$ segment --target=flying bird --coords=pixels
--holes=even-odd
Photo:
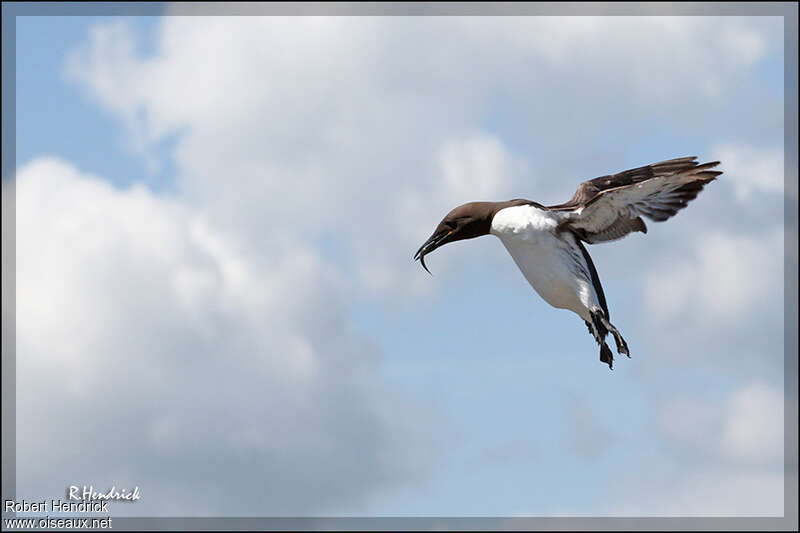
[[[447,214],[427,241],[419,248],[414,257],[430,273],[424,261],[426,255],[447,243],[491,234],[498,236],[528,282],[541,297],[553,307],[567,309],[579,315],[600,347],[600,360],[613,369],[613,355],[605,340],[609,332],[613,335],[618,353],[631,357],[627,344],[617,328],[612,323],[600,279],[584,243],[592,244],[617,240],[633,232],[648,232],[642,216],[658,223],[669,219],[696,197],[704,187],[723,172],[712,170],[720,161],[698,164],[695,157],[684,157],[665,161],[589,180],[580,184],[572,199],[562,204],[547,206],[525,199],[515,199],[503,202],[471,202],[457,207]]]

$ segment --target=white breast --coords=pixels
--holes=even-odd
[[[505,208],[496,213],[492,221],[491,232],[499,237],[515,235],[527,239],[535,238],[542,233],[553,233],[558,223],[551,212],[545,211],[531,205],[523,205]]]
[[[566,240],[556,232],[558,221],[553,213],[541,210],[533,206],[526,205],[506,208],[499,211],[492,220],[491,233],[499,237],[526,279],[541,297],[554,307],[570,309],[581,315],[585,314],[586,305],[594,298],[590,283],[579,269],[584,260],[579,250],[569,236]]]

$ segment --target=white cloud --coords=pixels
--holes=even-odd
[[[658,429],[672,445],[664,447],[672,454],[673,468],[665,472],[651,473],[644,479],[629,481],[637,490],[658,496],[642,498],[614,512],[627,515],[692,516],[781,516],[783,512],[783,396],[780,391],[763,382],[753,381],[736,388],[727,398],[717,398],[712,394],[672,394],[659,406]]]
[[[707,232],[696,237],[694,248],[694,257],[681,260],[646,273],[644,280],[645,301],[648,307],[648,318],[656,323],[673,322],[692,323],[701,327],[713,327],[732,324],[745,316],[755,313],[764,306],[771,306],[781,294],[783,275],[783,229],[776,228],[757,237]]]
[[[486,135],[482,135],[461,139],[449,139],[442,145],[439,155],[439,164],[443,179],[441,184],[443,189],[439,195],[455,205],[475,200],[491,200],[499,194],[509,194],[508,187],[513,178],[522,174],[527,170],[525,161],[514,157],[497,138]]]
[[[733,460],[749,463],[781,462],[783,458],[783,445],[784,399],[782,394],[763,383],[753,383],[737,391],[731,399],[722,434],[722,450]]]
[[[753,62],[759,59],[774,39],[768,24],[742,17],[192,17],[171,16],[159,24],[155,52],[149,56],[138,53],[130,32],[118,23],[94,29],[88,43],[71,54],[68,73],[141,138],[154,143],[173,133],[179,134],[175,151],[180,191],[220,224],[235,226],[255,239],[267,232],[327,240],[346,258],[341,266],[355,286],[373,296],[390,293],[412,295],[429,286],[408,258],[448,210],[478,194],[485,200],[553,193],[567,198],[576,183],[562,188],[571,166],[590,156],[599,168],[614,157],[582,136],[617,123],[659,117],[702,132],[707,123],[694,112],[695,107],[722,101]],[[498,108],[521,132],[536,131],[536,144],[520,156],[487,128]],[[529,174],[536,152],[563,153],[557,175],[550,167],[547,180],[534,180]],[[698,92],[698,84],[717,89]]]
[[[744,64],[748,65],[757,61],[766,51],[767,46],[765,40],[764,35],[760,33],[754,28],[743,25],[734,26],[730,25],[725,25],[722,30],[721,35],[724,46],[730,54],[733,60],[737,60]]]
[[[172,200],[156,197],[140,186],[120,191],[58,159],[40,159],[19,170],[16,181],[17,233],[17,465],[19,495],[58,497],[68,484],[139,485],[146,496],[139,505],[117,511],[145,514],[290,514],[321,513],[363,505],[372,492],[423,474],[433,452],[424,441],[426,417],[381,383],[374,345],[352,332],[339,282],[330,276],[316,253],[294,242],[260,241],[273,252],[268,260],[223,235],[196,210]]]
[[[428,236],[446,213],[458,205],[475,200],[488,200],[510,196],[510,183],[527,169],[527,162],[509,152],[497,138],[486,134],[447,138],[439,147],[435,156],[436,172],[424,190],[407,189],[399,198],[394,198],[394,210],[381,215],[381,229],[393,235],[394,239],[386,243],[383,235],[360,234],[357,238],[369,247],[358,252],[371,258],[361,269],[361,279],[368,288],[388,293],[402,286],[407,293],[416,294],[431,286],[426,276],[421,276],[418,268],[412,264],[412,268],[407,267],[412,253]],[[434,261],[439,269],[446,271],[468,254],[474,253],[476,249],[466,249],[460,254],[438,254]],[[353,229],[353,237],[364,229],[359,225]],[[405,243],[402,247],[396,243]],[[397,265],[407,266],[401,269]]]
[[[708,397],[683,394],[673,395],[661,405],[659,413],[659,428],[665,436],[691,449],[692,453],[702,452],[730,465],[769,465],[777,467],[783,464],[783,411],[784,399],[780,391],[763,382],[755,381],[746,384],[733,391],[725,401],[717,402]]]
[[[665,482],[661,479],[653,480],[639,487],[638,498],[627,504],[621,504],[608,515],[615,516],[703,517],[783,516],[783,489],[784,485],[783,476],[780,472],[732,472],[724,470],[713,471],[702,470],[683,477]]]
[[[712,158],[724,162],[725,172],[725,180],[731,182],[735,188],[737,198],[741,201],[759,201],[759,197],[753,197],[753,193],[781,195],[784,190],[784,174],[783,151],[778,148],[758,149],[752,146],[739,143],[719,145],[712,152]]]
[[[154,54],[141,54],[125,25],[99,26],[69,60],[69,76],[126,125],[142,151],[173,135],[178,202],[155,198],[144,190],[121,192],[79,185],[87,197],[108,195],[114,205],[135,205],[117,215],[104,211],[96,242],[64,250],[59,242],[75,242],[50,229],[37,235],[52,251],[28,250],[40,265],[62,260],[68,267],[57,278],[40,266],[46,283],[37,290],[30,278],[27,287],[40,301],[54,297],[56,311],[28,309],[36,319],[52,325],[69,308],[68,322],[87,344],[70,347],[72,338],[56,324],[52,343],[29,331],[25,340],[42,355],[54,343],[59,354],[116,354],[110,369],[94,374],[86,361],[74,382],[97,384],[102,375],[111,380],[99,393],[143,391],[125,383],[126,372],[154,391],[143,407],[127,409],[135,420],[150,420],[145,437],[123,434],[143,446],[154,465],[174,464],[157,471],[184,509],[189,505],[174,482],[188,471],[197,479],[220,478],[228,488],[238,479],[280,480],[290,487],[278,495],[270,484],[257,508],[287,511],[300,504],[297,471],[320,473],[308,481],[323,508],[327,490],[353,502],[386,480],[401,479],[408,463],[426,463],[426,447],[411,447],[392,457],[404,442],[394,424],[418,419],[401,413],[408,406],[351,407],[375,401],[376,372],[369,342],[349,332],[345,303],[364,296],[389,298],[393,306],[432,285],[410,258],[444,213],[462,201],[526,196],[536,200],[566,201],[580,179],[620,169],[620,162],[660,148],[638,144],[689,130],[694,139],[709,139],[777,110],[746,107],[722,127],[714,120],[752,75],[751,66],[782,39],[772,18],[705,17],[168,17],[159,23]],[[742,312],[754,314],[780,297],[780,233],[749,236],[723,232],[699,234],[692,258],[649,271],[647,296],[653,322],[689,319],[693,325],[735,327]],[[749,478],[723,472],[659,487],[676,511],[716,507],[713,499],[685,501],[682,494],[743,486],[748,479],[768,483],[768,490],[751,497],[753,508],[765,509],[775,486],[769,474]],[[177,375],[214,393],[181,397],[169,390],[167,377]],[[466,246],[437,255],[438,268],[474,252]],[[345,491],[331,481],[334,473],[351,469],[359,474]],[[76,463],[99,476],[131,469],[111,460],[107,469]],[[769,151],[748,158],[771,172],[775,163]],[[151,353],[142,376],[131,354]],[[212,472],[215,453],[225,459],[226,472]],[[771,193],[773,179],[746,186]],[[645,245],[657,249],[659,231],[651,231]],[[216,433],[198,431],[207,422],[212,412]],[[702,412],[678,434],[706,420]],[[272,433],[250,421],[265,418]],[[39,486],[54,479],[39,470]],[[686,242],[693,242],[697,226],[691,225]],[[116,292],[129,286],[130,302]],[[67,443],[77,447],[84,441],[72,435]],[[628,270],[605,268],[608,277]],[[726,506],[735,495],[720,491]],[[118,284],[117,271],[133,283]],[[61,256],[85,258],[72,265]],[[253,406],[253,390],[265,400]],[[103,434],[99,424],[84,434]],[[195,451],[198,439],[210,445]],[[497,260],[509,262],[498,247]]]
[[[696,452],[700,450],[710,453],[718,453],[721,447],[720,438],[724,417],[724,406],[706,401],[702,398],[683,395],[676,395],[666,399],[660,409],[658,420],[658,428],[666,437]]]

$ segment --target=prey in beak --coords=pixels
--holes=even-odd
[[[424,261],[425,256],[443,245],[448,243],[489,234],[492,218],[501,204],[494,202],[473,202],[457,207],[447,214],[437,227],[433,234],[418,250],[414,256],[414,260],[419,260],[424,269],[431,274]]]
[[[419,248],[414,257],[414,260],[419,260],[424,269],[430,274],[432,274],[425,264],[425,255],[433,251],[447,242],[447,239],[455,232],[451,229],[447,228],[442,230],[438,230]]]

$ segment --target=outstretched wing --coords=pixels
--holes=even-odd
[[[673,216],[697,196],[704,186],[723,172],[708,170],[718,165],[718,161],[698,165],[695,157],[684,157],[624,171],[614,175],[603,176],[581,183],[572,199],[566,203],[548,207],[549,210],[563,212],[564,219],[562,226],[571,229],[585,242],[594,243],[617,240],[634,231],[647,232],[642,216],[657,222],[664,221]]]

